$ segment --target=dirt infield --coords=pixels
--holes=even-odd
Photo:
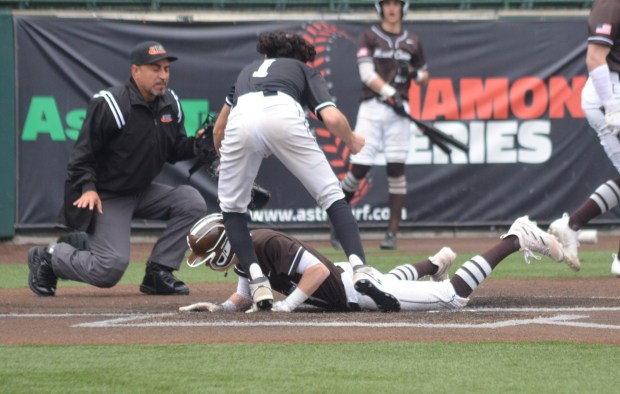
[[[475,291],[467,308],[456,312],[346,313],[328,313],[309,308],[289,314],[255,313],[179,313],[178,307],[200,301],[225,299],[235,288],[235,284],[192,284],[190,296],[148,296],[140,294],[136,285],[124,285],[109,289],[99,289],[89,286],[59,286],[58,296],[50,298],[35,297],[28,289],[0,289],[0,344],[113,344],[134,343],[151,344],[244,342],[259,343],[278,342],[445,341],[453,342],[543,340],[586,342],[620,345],[620,279],[610,278],[582,279],[488,279]],[[415,253],[431,253],[446,243],[461,252],[480,252],[495,242],[495,238],[478,238],[428,239],[400,242],[406,253],[407,245],[415,245]],[[24,261],[29,246],[0,243],[0,263]],[[614,250],[617,246],[617,237],[599,237],[599,245],[584,245],[582,249],[595,248]],[[144,260],[151,246],[147,244],[133,244],[132,261]],[[325,247],[325,242],[315,242],[316,246]]]

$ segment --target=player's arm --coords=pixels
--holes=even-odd
[[[607,65],[607,57],[611,51],[611,47],[606,45],[602,45],[593,43],[589,43],[587,47],[586,60],[586,65],[589,73],[598,67],[603,65]]]
[[[222,142],[224,138],[225,129],[227,124],[227,120],[234,102],[235,88],[234,84],[230,89],[226,97],[225,102],[217,117],[213,132],[214,136],[214,146],[219,157],[220,155],[220,150]]]
[[[378,94],[383,98],[391,97],[396,93],[396,89],[388,83],[376,72],[374,64],[372,61],[360,61],[358,64],[358,68],[360,76],[361,82],[373,91]]]
[[[201,302],[178,308],[181,311],[190,311],[197,312],[201,311],[214,312],[231,312],[244,311],[248,309],[252,306],[252,299],[249,295],[249,286],[247,278],[239,277],[237,291],[230,296],[227,300],[221,303]]]
[[[228,103],[225,103],[219,113],[215,123],[213,131],[214,143],[215,148],[217,152],[218,156],[220,156],[220,150],[222,142],[224,138],[224,134],[227,123],[227,120],[230,113],[231,107]]]
[[[318,258],[306,250],[302,256],[298,264],[295,272],[302,275],[300,281],[295,289],[285,300],[276,302],[271,309],[275,312],[291,312],[308,299],[309,296],[313,294],[330,275],[330,271]]]
[[[358,153],[363,147],[365,143],[364,137],[358,134],[353,133],[347,119],[341,111],[333,105],[329,105],[322,108],[317,111],[326,127],[329,131],[344,142],[351,152],[353,154]]]
[[[587,48],[586,63],[590,78],[605,110],[605,117],[606,123],[612,133],[617,134],[620,130],[620,102],[614,98],[613,94],[609,68],[607,62],[607,57],[611,50],[611,46],[597,44],[593,43],[589,43]]]

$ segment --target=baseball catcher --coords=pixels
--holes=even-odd
[[[193,166],[189,170],[189,179],[198,169],[203,168],[207,171],[216,182],[219,180],[219,168],[220,162],[218,153],[215,147],[213,134],[217,116],[215,117],[209,114],[201,127],[204,131],[200,137],[197,137],[194,149],[197,159]],[[267,204],[271,197],[271,192],[254,182],[251,192],[251,199],[248,208],[252,210],[263,209]]]

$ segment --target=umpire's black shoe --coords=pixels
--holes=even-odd
[[[175,277],[172,273],[173,269],[153,262],[148,262],[146,268],[146,272],[142,283],[139,290],[143,293],[151,295],[189,295],[189,289],[186,284]]]
[[[54,296],[57,285],[57,277],[53,272],[50,253],[43,247],[34,247],[29,250],[28,257],[29,274],[28,279],[30,289],[38,296]]]

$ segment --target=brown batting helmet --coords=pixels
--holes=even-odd
[[[219,213],[215,213],[204,217],[194,224],[187,236],[187,242],[191,253],[186,263],[191,267],[196,267],[202,264],[206,264],[212,269],[216,271],[225,271],[232,265],[234,254],[230,245],[223,222],[223,216]]]

